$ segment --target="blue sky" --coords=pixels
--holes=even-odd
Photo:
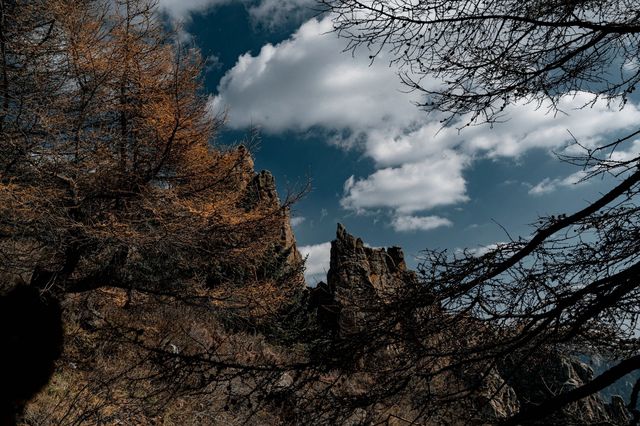
[[[253,126],[260,131],[260,143],[254,154],[257,168],[270,170],[276,178],[281,194],[311,179],[312,191],[294,207],[294,229],[301,252],[308,255],[308,283],[321,279],[328,266],[328,243],[334,236],[337,221],[372,246],[403,246],[409,264],[415,267],[420,251],[426,248],[474,249],[508,240],[504,227],[512,237],[527,236],[537,216],[573,211],[587,204],[611,186],[611,180],[594,180],[578,185],[581,170],[560,162],[552,153],[572,151],[572,134],[586,147],[605,143],[640,121],[640,109],[632,102],[622,110],[608,108],[603,102],[596,102],[591,108],[577,109],[589,99],[588,93],[574,93],[561,100],[561,114],[548,113],[548,106],[521,103],[508,108],[506,122],[492,126],[475,126],[458,133],[454,126],[442,129],[437,117],[427,115],[413,105],[420,99],[418,93],[407,93],[383,54],[371,65],[366,50],[353,55],[343,52],[346,43],[331,32],[331,16],[320,16],[312,9],[314,0],[160,0],[161,7],[174,22],[182,22],[182,30],[208,58],[206,85],[213,111],[228,111],[227,129],[218,136],[218,143],[225,144],[241,141]],[[640,150],[640,142],[634,142],[615,155],[630,155]]]

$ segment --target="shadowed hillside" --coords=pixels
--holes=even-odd
[[[247,282],[236,277],[235,286],[223,292],[215,288],[185,288],[181,295],[165,295],[136,290],[131,292],[106,286],[92,291],[67,296],[62,303],[65,338],[64,351],[51,381],[27,407],[23,420],[28,424],[256,424],[367,424],[381,422],[401,425],[411,418],[423,418],[421,424],[495,424],[516,413],[522,405],[541,401],[559,390],[576,389],[594,376],[588,366],[561,354],[547,354],[533,359],[525,368],[504,363],[486,373],[476,366],[448,368],[456,362],[443,356],[428,358],[417,345],[410,321],[394,322],[395,333],[385,332],[393,306],[418,284],[417,276],[406,269],[400,248],[370,249],[338,225],[337,239],[333,241],[328,282],[310,290],[303,287],[296,266],[297,257],[283,254],[280,267],[254,266]],[[619,399],[608,405],[598,396],[592,396],[537,424],[626,424],[628,413]],[[434,330],[429,339],[446,348],[441,338],[474,339],[482,334],[482,329]],[[435,308],[412,321],[442,325],[446,314]],[[248,264],[221,265],[218,271],[235,270]]]

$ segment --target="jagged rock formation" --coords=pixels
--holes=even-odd
[[[239,169],[238,190],[242,195],[239,202],[240,206],[248,213],[254,211],[270,211],[276,217],[277,223],[276,229],[279,234],[279,244],[289,252],[288,259],[293,263],[300,263],[302,259],[297,249],[295,238],[290,221],[290,207],[282,205],[277,191],[275,179],[270,171],[265,170],[254,172],[254,161],[244,146],[240,145],[236,151],[229,154],[238,158],[237,171]]]
[[[232,246],[242,244],[246,246],[254,246],[250,257],[244,257],[243,261],[223,264],[213,260],[211,266],[212,270],[207,280],[211,288],[218,288],[244,280],[249,276],[256,278],[264,284],[283,290],[285,286],[295,292],[305,290],[305,284],[302,266],[302,259],[297,249],[295,239],[290,222],[290,211],[288,206],[282,204],[277,191],[274,176],[268,171],[255,172],[254,162],[248,150],[242,145],[235,149],[222,153],[222,162],[227,164],[231,170],[229,174],[230,188],[222,195],[224,199],[220,203],[233,203],[228,209],[234,217],[232,221],[236,223],[245,223],[247,228],[255,228],[253,241],[238,242],[236,235],[226,235]],[[263,279],[265,274],[270,275],[271,270],[290,270],[291,274],[285,280],[281,279],[277,283],[272,279]],[[244,288],[249,293],[259,287],[255,285]],[[236,295],[243,292],[236,287]],[[287,303],[283,297],[279,303]],[[227,299],[231,295],[220,295]],[[261,293],[268,293],[267,287]],[[257,226],[262,226],[257,232]]]
[[[290,210],[288,206],[282,206],[277,191],[274,177],[269,171],[263,170],[258,173],[252,172],[253,176],[247,183],[243,200],[243,206],[248,211],[261,208],[271,209],[279,218],[279,234],[280,244],[289,251],[289,261],[298,263],[302,260],[297,248],[295,238],[290,221]]]
[[[331,246],[330,268],[327,275],[327,283],[319,283],[313,293],[314,303],[320,306],[319,313],[321,320],[327,324],[335,323],[341,335],[345,336],[361,331],[376,319],[376,315],[383,310],[383,306],[391,303],[401,295],[404,289],[417,282],[416,273],[407,270],[402,249],[398,247],[384,248],[374,248],[366,247],[361,239],[350,235],[342,225],[338,224],[337,235]]]
[[[351,235],[347,232],[343,225],[338,224],[337,229],[336,240],[332,242],[331,252],[330,267],[327,278],[329,285],[339,293],[344,289],[351,287],[356,287],[368,292],[382,301],[392,300],[401,288],[417,280],[416,273],[407,270],[402,249],[398,247],[382,248],[373,248],[365,246],[362,240]]]
[[[311,291],[311,306],[317,310],[319,325],[333,330],[338,337],[347,340],[370,327],[375,327],[381,319],[377,316],[385,312],[384,308],[402,296],[406,290],[418,285],[416,274],[407,269],[402,251],[399,247],[383,248],[366,247],[362,240],[349,234],[342,225],[338,224],[336,239],[332,241],[330,265],[326,283],[321,283]],[[561,392],[565,392],[585,384],[593,378],[593,372],[588,366],[573,358],[554,352],[541,354],[526,365],[510,366],[505,363],[482,374],[466,370],[454,374],[445,379],[449,386],[466,387],[480,379],[481,383],[466,400],[461,400],[459,406],[446,409],[444,415],[448,424],[465,424],[465,407],[477,413],[475,423],[492,423],[513,416],[523,407],[539,403]],[[571,405],[549,418],[534,424],[607,424],[620,425],[627,424],[630,417],[621,398],[614,398],[607,404],[597,393]],[[417,394],[425,391],[425,382],[412,382],[413,392]],[[410,404],[403,407],[406,413],[417,409]],[[402,348],[396,346],[391,354],[402,354]],[[439,311],[430,310],[429,315],[446,315]],[[382,359],[391,360],[387,354],[382,354]],[[391,362],[385,366],[390,369]]]

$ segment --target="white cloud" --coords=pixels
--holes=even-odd
[[[538,109],[535,104],[522,102],[512,105],[506,110],[509,120],[490,128],[486,126],[473,127],[463,132],[465,148],[474,152],[485,152],[490,156],[516,157],[533,148],[561,148],[573,142],[574,136],[583,146],[594,147],[603,142],[614,132],[635,126],[640,118],[640,112],[636,105],[630,104],[622,111],[610,108],[605,100],[599,100],[591,107],[581,108],[592,99],[592,95],[584,92],[578,92],[562,98],[557,107],[562,111],[555,114],[548,113],[552,106],[545,101]]]
[[[585,183],[584,179],[588,172],[580,170],[564,178],[554,178],[556,179],[546,178],[540,182],[529,190],[529,194],[536,195],[540,195],[552,192],[562,187],[566,187],[571,188],[577,185]]]
[[[640,111],[637,105],[631,104],[621,111],[609,108],[605,100],[597,101],[591,108],[580,108],[591,99],[591,94],[583,93],[564,96],[557,106],[563,111],[554,116],[548,112],[551,105],[544,103],[538,109],[535,104],[520,102],[509,106],[505,112],[509,120],[491,127],[487,125],[469,127],[460,132],[456,129],[465,122],[465,116],[449,127],[441,128],[439,122],[425,121],[418,127],[408,131],[404,129],[386,129],[387,132],[378,130],[371,132],[367,144],[367,152],[377,163],[387,165],[400,164],[420,158],[436,155],[444,149],[455,149],[473,155],[482,155],[490,157],[517,157],[534,148],[560,149],[572,143],[575,137],[583,147],[592,148],[609,141],[610,136],[620,130],[634,128],[640,120]]]
[[[256,4],[250,5],[248,11],[253,21],[267,27],[272,28],[278,27],[284,23],[295,21],[301,22],[310,15],[314,13],[313,7],[318,8],[317,0],[261,0]]]
[[[467,200],[465,180],[462,176],[462,171],[467,162],[466,158],[450,150],[439,157],[429,158],[417,163],[407,163],[395,168],[387,168],[378,170],[371,175],[364,179],[358,180],[352,176],[345,184],[344,190],[345,194],[341,202],[342,206],[348,209],[359,211],[378,208],[389,208],[405,214],[463,202]]]
[[[540,195],[552,192],[556,190],[560,182],[560,179],[545,178],[540,182],[529,190],[529,194],[536,195]]]
[[[509,243],[505,242],[497,242],[492,244],[484,245],[480,245],[474,248],[456,248],[455,251],[456,254],[461,256],[465,253],[473,257],[481,257],[488,253],[493,251]]]
[[[627,162],[632,161],[637,158],[640,154],[640,139],[630,141],[629,146],[618,146],[616,150],[612,152],[607,156],[603,156],[608,160],[615,162]]]
[[[158,5],[160,9],[168,14],[173,18],[179,20],[184,20],[188,19],[190,14],[205,11],[211,8],[229,3],[234,0],[159,0]]]
[[[630,73],[633,73],[637,72],[640,67],[640,60],[639,62],[637,58],[630,58],[632,59],[627,59],[627,60],[623,65],[623,70]]]
[[[541,195],[550,193],[560,188],[572,188],[589,182],[584,178],[594,169],[581,170],[563,178],[546,178],[530,189],[528,194],[537,195]],[[599,156],[606,163],[613,167],[618,163],[631,162],[636,160],[640,154],[640,140],[633,140],[626,146],[619,146],[613,151]]]
[[[492,244],[481,246],[476,248],[468,249],[467,250],[468,253],[475,257],[480,257],[494,250],[507,243],[503,242],[498,242]],[[460,252],[463,249],[459,249]]]
[[[295,216],[290,219],[291,226],[295,227],[300,225],[306,221],[306,218],[301,216]]]
[[[306,261],[305,278],[308,284],[315,284],[319,281],[326,280],[326,274],[329,269],[330,261],[330,255],[331,243],[329,242],[324,243],[299,247],[299,251],[303,257],[306,257]]]
[[[216,70],[221,69],[224,65],[219,56],[215,55],[216,54],[211,54],[205,58],[204,64],[205,72],[206,73]]]
[[[212,100],[212,108],[217,111],[229,106],[229,126],[239,129],[256,123],[264,131],[274,133],[290,129],[306,130],[315,126],[321,126],[328,129],[349,130],[356,133],[370,129],[406,127],[420,118],[423,114],[410,102],[411,96],[401,93],[402,87],[394,70],[379,60],[371,66],[366,58],[354,58],[348,53],[342,52],[344,42],[331,32],[332,24],[328,17],[320,21],[313,19],[303,24],[291,38],[275,46],[270,44],[264,46],[256,57],[246,53],[240,56],[236,65],[222,80],[219,86],[219,95]]]
[[[384,210],[397,217],[467,201],[465,171],[475,159],[485,157],[517,157],[534,148],[562,150],[576,137],[583,146],[592,147],[607,141],[609,136],[640,123],[640,111],[636,105],[630,103],[621,111],[609,108],[605,101],[598,100],[590,108],[580,108],[591,99],[591,94],[580,92],[565,96],[559,103],[560,113],[550,114],[550,105],[521,102],[510,106],[504,111],[509,121],[491,126],[471,126],[458,133],[457,128],[468,121],[465,117],[443,129],[437,117],[429,117],[414,106],[420,99],[419,92],[407,92],[383,51],[373,64],[361,51],[355,58],[343,51],[345,44],[332,31],[331,16],[312,20],[305,23],[287,40],[277,45],[265,45],[257,55],[243,54],[222,80],[210,104],[213,110],[229,109],[229,125],[235,129],[256,125],[266,132],[325,130],[336,136],[333,142],[360,149],[375,162],[377,170],[367,176],[353,176],[346,182],[341,203],[344,208],[359,212]],[[542,192],[550,185],[561,186],[566,183],[561,180],[544,182]],[[436,81],[424,81],[425,85],[434,86]]]
[[[448,219],[437,216],[426,216],[422,217],[418,216],[397,216],[392,220],[392,225],[395,230],[400,232],[421,231],[426,231],[442,227],[449,227],[454,224]]]

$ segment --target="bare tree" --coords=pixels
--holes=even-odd
[[[575,355],[600,353],[618,364],[573,390],[553,390],[526,403],[505,424],[543,421],[563,407],[599,391],[640,368],[638,330],[640,292],[638,247],[640,174],[637,153],[620,149],[636,139],[638,130],[627,135],[564,160],[584,168],[586,179],[606,175],[614,182],[612,189],[578,212],[539,218],[530,238],[517,238],[480,256],[470,250],[461,255],[428,250],[420,270],[422,285],[397,305],[396,321],[388,319],[375,336],[394,336],[399,317],[421,318],[419,313],[432,308],[440,313],[423,322],[417,321],[410,334],[414,349],[409,365],[421,365],[421,369],[406,369],[432,378],[443,372],[470,369],[487,379],[495,369],[501,369],[508,376],[544,363],[545,354],[564,353]],[[425,93],[421,107],[428,112],[444,113],[445,125],[463,116],[466,125],[500,120],[507,105],[520,100],[539,104],[548,99],[554,108],[561,97],[580,91],[593,93],[592,103],[601,97],[624,108],[640,77],[637,61],[639,51],[640,11],[636,1],[523,2],[443,1],[323,0],[326,9],[333,17],[336,32],[348,40],[347,50],[368,50],[372,61],[383,51],[391,53],[391,62],[400,66],[402,80],[411,88]],[[628,403],[636,425],[639,420],[636,390]],[[472,324],[475,336],[456,337]],[[457,340],[456,345],[436,336],[445,335]],[[370,336],[361,341],[376,341]]]
[[[640,28],[640,16],[637,3],[632,0],[574,1],[560,2],[549,0],[520,2],[511,0],[503,2],[418,0],[321,0],[332,15],[336,31],[349,41],[348,50],[367,49],[372,60],[383,50],[391,52],[392,62],[400,66],[402,79],[411,88],[425,93],[425,100],[420,106],[426,110],[445,112],[448,119],[461,114],[470,114],[469,120],[494,121],[499,119],[505,106],[517,100],[536,102],[548,99],[554,103],[564,94],[577,91],[594,93],[593,102],[599,97],[623,105],[636,87],[640,78],[640,68],[637,64]]]

